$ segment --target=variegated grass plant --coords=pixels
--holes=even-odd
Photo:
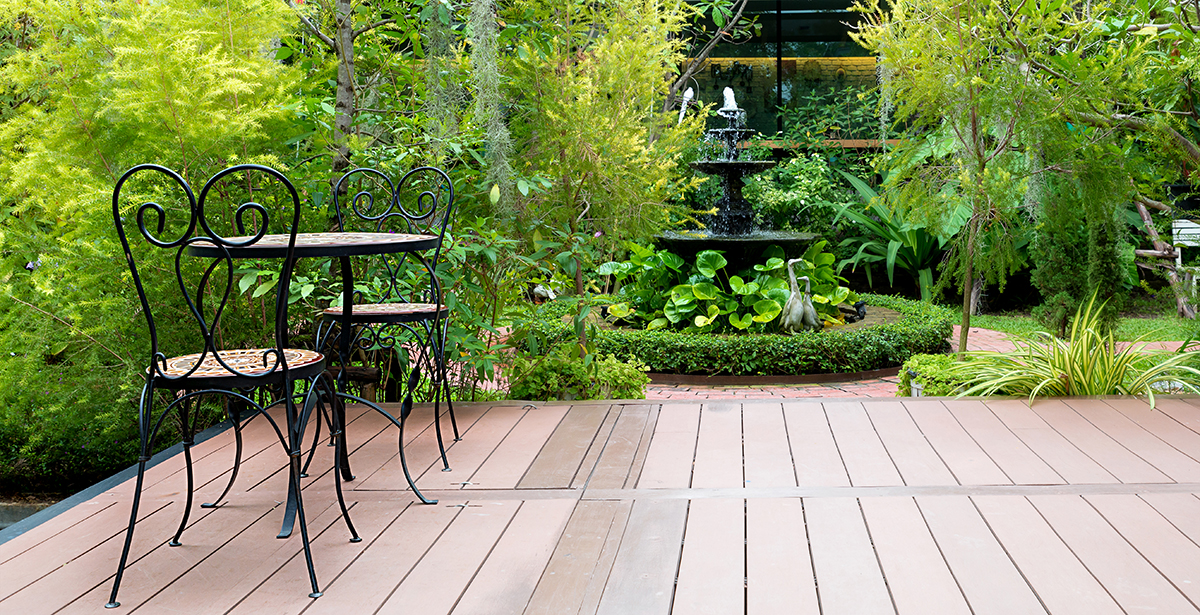
[[[1045,332],[1037,332],[1032,335],[1008,335],[1017,348],[1007,352],[973,351],[965,353],[967,359],[950,367],[949,374],[968,381],[960,396],[976,395],[989,396],[994,394],[1028,396],[1030,405],[1036,397],[1115,395],[1145,396],[1153,408],[1155,392],[1173,391],[1200,393],[1200,370],[1195,369],[1196,357],[1185,351],[1190,341],[1177,351],[1147,350],[1141,337],[1130,343],[1118,345],[1111,331],[1102,334],[1098,317],[1104,303],[1097,305],[1095,295],[1087,304],[1078,309],[1067,340]]]

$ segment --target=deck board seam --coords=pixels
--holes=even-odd
[[[1051,614],[1052,611],[1028,577],[1025,570],[1021,567],[1010,552],[1008,547],[1000,538],[993,527],[991,523],[979,508],[973,498],[968,497],[968,501],[975,513],[979,517],[997,545],[998,545],[1026,586],[1042,608],[1045,614]],[[1055,534],[1064,545],[1070,550],[1070,545],[1059,536],[1056,530]],[[1082,563],[1082,560],[1071,550],[1072,554]],[[1036,510],[1038,509],[1030,501],[1030,505]],[[1089,574],[1095,576],[1089,568]],[[1053,531],[1054,526],[1050,526]],[[1100,579],[1096,579],[1098,583]],[[1048,521],[1045,522],[1049,525]]]
[[[520,424],[528,415],[531,410],[529,407],[523,407],[524,412],[521,415],[513,424],[507,432],[498,441],[496,445],[483,459],[479,464],[466,479],[467,483],[473,481],[476,476],[483,468],[504,443],[507,438],[515,431]],[[464,436],[468,434],[469,430],[482,419],[483,415],[491,410],[490,406],[487,412],[480,415],[467,429],[462,432]],[[460,491],[469,491],[466,484],[460,486]],[[448,448],[447,453],[448,455],[454,444],[453,440]],[[516,482],[519,484],[519,480]]]
[[[1150,567],[1157,573],[1186,600],[1200,612],[1200,605],[1195,601],[1169,576],[1120,530],[1113,521],[1108,518],[1096,505],[1087,498],[1081,496],[1082,500],[1094,510],[1097,515],[1107,523],[1112,530],[1136,553],[1145,560]],[[1164,516],[1164,520],[1174,527],[1173,523]],[[1155,513],[1161,515],[1157,510],[1150,506]]]

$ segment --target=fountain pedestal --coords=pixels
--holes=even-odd
[[[712,216],[709,227],[713,235],[747,235],[754,229],[752,206],[743,196],[742,191],[746,178],[776,166],[776,161],[713,160],[715,161],[697,161],[690,164],[692,168],[703,173],[720,177],[722,182],[722,195],[714,204],[718,211]]]

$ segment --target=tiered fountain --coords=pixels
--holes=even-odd
[[[724,91],[724,104],[716,113],[726,121],[726,127],[710,129],[706,133],[705,141],[712,145],[711,159],[691,162],[692,168],[703,173],[720,177],[722,184],[722,195],[714,204],[717,210],[706,223],[707,228],[703,231],[669,232],[659,237],[660,242],[667,249],[687,259],[704,249],[715,249],[724,251],[731,264],[755,262],[769,245],[778,244],[790,253],[815,238],[816,234],[755,229],[752,206],[741,194],[746,178],[776,166],[776,160],[760,161],[740,160],[739,142],[756,132],[745,127],[745,111],[738,108],[732,89],[727,87]]]

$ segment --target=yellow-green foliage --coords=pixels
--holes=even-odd
[[[136,163],[154,162],[179,170],[197,190],[214,171],[234,162],[274,162],[269,142],[280,142],[288,114],[280,100],[295,82],[290,70],[271,60],[271,43],[288,24],[288,8],[276,0],[69,1],[65,0],[0,0],[0,24],[25,19],[32,25],[28,48],[9,56],[0,67],[0,89],[15,103],[0,126],[0,193],[0,348],[0,488],[43,484],[54,479],[84,482],[131,460],[135,441],[133,400],[148,358],[145,323],[112,225],[111,191],[117,177]],[[225,323],[229,343],[266,329],[235,313]],[[159,322],[163,343],[196,337],[191,321]],[[161,256],[142,271],[167,271],[171,265]]]
[[[667,73],[681,61],[681,43],[677,35],[690,9],[682,3],[669,0],[614,0],[607,2],[528,0],[517,3],[516,10],[527,16],[545,15],[539,30],[524,39],[511,58],[512,84],[519,89],[521,113],[513,122],[524,166],[517,173],[544,176],[556,182],[544,193],[531,193],[523,206],[527,218],[574,222],[576,230],[604,230],[613,240],[643,236],[660,229],[666,220],[664,202],[686,187],[677,172],[677,155],[699,139],[700,120],[693,118],[676,127],[675,113],[662,113],[662,102],[667,90]]]

